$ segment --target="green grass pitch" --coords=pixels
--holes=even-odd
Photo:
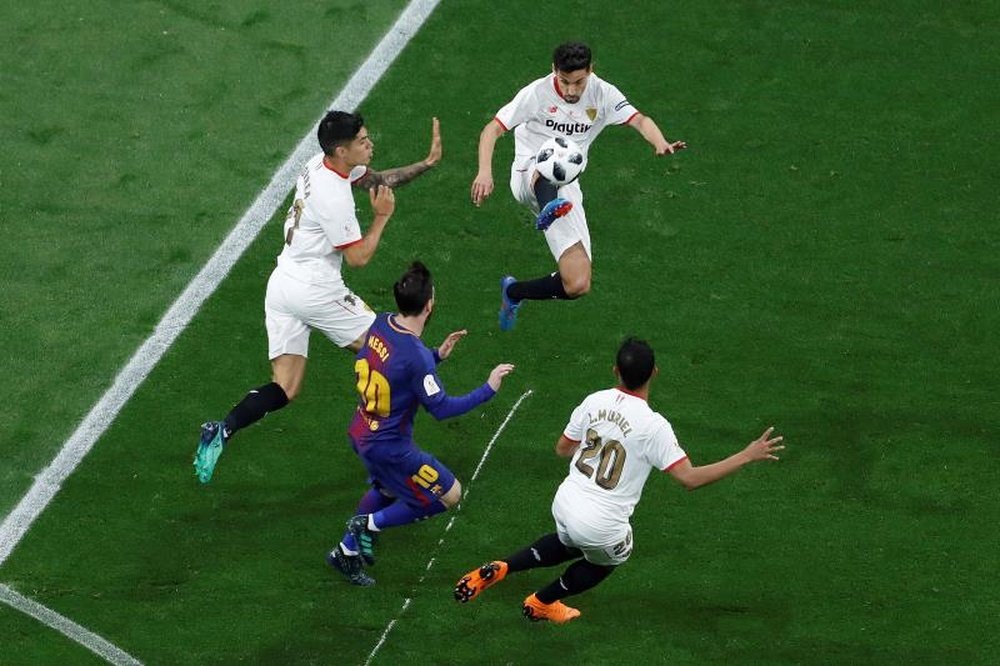
[[[446,154],[439,169],[397,193],[397,209],[373,263],[346,279],[376,309],[391,308],[391,283],[409,260],[420,257],[436,272],[439,306],[427,342],[463,326],[471,331],[441,373],[451,392],[470,390],[501,360],[518,365],[499,396],[484,408],[449,423],[418,417],[416,438],[467,481],[517,396],[533,391],[501,435],[449,533],[445,516],[383,535],[372,589],[351,588],[322,562],[364,487],[364,473],[344,440],[354,400],[350,358],[314,336],[303,397],[235,438],[208,487],[196,484],[190,462],[201,420],[221,417],[246,389],[267,380],[262,291],[280,245],[280,217],[273,219],[0,569],[0,580],[113,642],[146,663],[361,664],[392,620],[398,618],[374,664],[785,664],[996,663],[1000,631],[996,557],[1000,519],[996,334],[1000,327],[997,159],[1000,8],[986,2],[638,2],[629,4],[444,1],[360,108],[376,141],[376,168],[415,161],[425,154],[432,115],[440,117]],[[11,5],[0,20],[0,218],[7,246],[0,269],[0,508],[6,516],[353,71],[403,8],[404,1],[296,3],[70,2]],[[574,600],[584,617],[565,627],[529,624],[519,616],[520,600],[558,574],[558,569],[513,576],[466,607],[449,598],[454,580],[480,562],[507,554],[551,529],[549,502],[567,467],[551,450],[570,411],[586,393],[610,385],[614,347],[630,332],[651,340],[661,365],[651,403],[669,418],[696,465],[726,456],[773,423],[788,439],[781,463],[756,466],[694,494],[654,474],[633,519],[636,552],[606,583]],[[596,70],[690,150],[660,159],[628,128],[609,128],[594,146],[584,181],[595,259],[593,294],[573,303],[528,303],[510,335],[496,329],[498,276],[534,277],[553,269],[546,247],[505,187],[511,137],[498,144],[496,194],[479,210],[468,202],[479,129],[520,86],[545,72],[552,46],[573,37],[592,43]],[[83,648],[6,606],[0,606],[0,664],[101,663]]]

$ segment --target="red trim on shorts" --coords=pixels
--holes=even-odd
[[[669,472],[671,469],[680,463],[686,460],[688,460],[688,456],[684,456],[668,466],[668,467],[662,470],[665,473]]]
[[[361,242],[365,239],[363,237],[353,241],[349,242],[345,244],[334,246],[335,250],[342,250],[346,248],[357,244]]]
[[[345,174],[338,171],[330,164],[328,162],[329,156],[324,155],[322,162],[323,166],[339,176],[344,179],[349,179],[350,173]]]
[[[499,118],[495,117],[494,117],[493,121],[494,120],[505,132],[510,130],[509,129]]]
[[[407,485],[411,490],[415,498],[419,501],[422,506],[426,507],[431,505],[432,501],[426,497],[425,492],[414,482],[412,478],[408,478],[406,481]]]

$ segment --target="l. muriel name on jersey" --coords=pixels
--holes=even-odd
[[[604,421],[609,422],[618,426],[622,432],[623,437],[628,436],[631,430],[629,422],[617,411],[604,409],[600,409],[596,414],[590,414],[590,424],[592,425],[600,421]]]
[[[567,136],[571,136],[577,133],[584,133],[590,130],[592,126],[591,124],[581,123],[574,123],[556,122],[551,119],[546,119],[545,123],[546,127],[550,128],[558,132],[561,132]]]

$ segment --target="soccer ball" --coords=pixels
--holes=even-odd
[[[586,169],[586,158],[581,148],[573,141],[564,137],[553,137],[544,142],[537,154],[535,159],[536,167],[541,176],[555,185],[560,186],[573,182]]]

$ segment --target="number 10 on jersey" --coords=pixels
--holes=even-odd
[[[377,370],[371,369],[368,359],[363,358],[357,360],[355,364],[355,371],[357,379],[357,389],[365,401],[364,411],[381,417],[387,417],[390,412],[390,386],[387,378]]]

